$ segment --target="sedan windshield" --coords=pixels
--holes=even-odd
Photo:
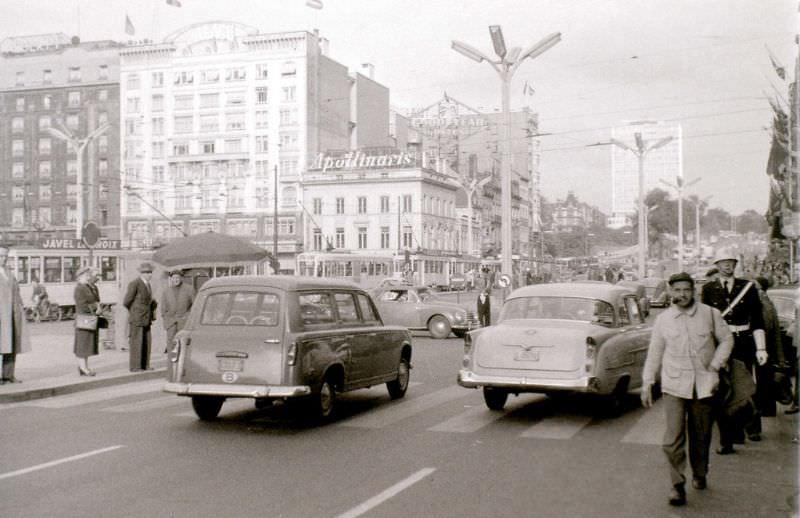
[[[612,305],[607,302],[595,299],[568,297],[524,297],[510,300],[503,305],[500,317],[501,321],[509,319],[559,319],[592,322],[604,325],[614,325],[614,313]]]

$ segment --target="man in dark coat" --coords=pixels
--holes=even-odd
[[[721,252],[715,260],[715,265],[719,270],[718,278],[703,285],[701,296],[702,302],[716,308],[720,311],[734,337],[734,344],[731,359],[741,360],[752,374],[755,359],[760,366],[766,364],[767,356],[762,309],[757,290],[751,281],[733,277],[737,259]],[[718,422],[720,433],[720,447],[716,452],[721,455],[734,453],[733,442],[744,442],[744,423],[719,411]],[[751,440],[761,440],[756,428],[760,429],[760,418],[756,417],[759,421],[757,425],[752,421],[748,426]],[[743,291],[744,295],[734,304],[738,296]]]
[[[2,376],[0,384],[21,382],[15,376],[15,362],[17,354],[27,352],[31,350],[29,338],[25,322],[23,304],[18,283],[12,272],[5,267],[10,250],[7,246],[0,244],[0,363],[2,363]]]
[[[491,302],[490,298],[491,290],[488,288],[484,288],[479,295],[477,302],[477,315],[481,326],[484,327],[491,325]]]
[[[160,308],[162,319],[162,323],[166,332],[166,341],[165,352],[170,348],[177,332],[183,329],[190,312],[195,295],[194,290],[190,285],[183,283],[183,272],[180,270],[174,270],[169,273],[169,286],[163,290],[160,303]]]
[[[152,294],[151,283],[153,268],[149,263],[145,262],[139,266],[140,276],[129,283],[123,304],[129,313],[128,325],[129,329],[129,367],[132,372],[150,369],[149,365],[151,341],[151,324],[155,319],[155,310],[157,305]]]

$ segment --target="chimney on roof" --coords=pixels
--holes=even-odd
[[[374,80],[374,70],[375,68],[373,64],[368,62],[369,63],[362,63],[361,66],[363,69],[367,69],[367,77],[369,77],[369,79]]]

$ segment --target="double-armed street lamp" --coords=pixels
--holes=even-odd
[[[501,80],[501,88],[503,123],[503,128],[501,162],[501,222],[502,228],[501,235],[502,273],[512,276],[512,212],[510,152],[510,85],[512,77],[521,64],[527,59],[534,59],[558,43],[561,39],[561,33],[557,32],[547,36],[535,44],[524,50],[517,46],[507,50],[501,27],[497,25],[490,25],[489,30],[495,52],[500,59],[493,59],[474,47],[458,41],[453,40],[451,46],[453,50],[479,63],[485,61],[497,72]]]
[[[645,277],[645,252],[647,245],[646,240],[645,215],[644,169],[645,159],[647,154],[654,150],[664,146],[673,140],[673,137],[665,137],[653,143],[643,140],[641,133],[638,132],[634,134],[636,147],[632,147],[616,139],[612,138],[609,143],[631,152],[637,157],[638,161],[638,278],[641,279]]]
[[[472,255],[474,250],[473,237],[474,217],[472,205],[472,198],[474,193],[477,189],[482,187],[491,180],[491,176],[487,176],[479,180],[475,178],[472,179],[468,182],[458,180],[454,178],[449,178],[450,182],[464,190],[467,196],[467,203],[469,222],[468,226],[467,247],[467,254]]]
[[[692,185],[700,181],[700,177],[695,178],[687,183],[684,183],[682,176],[677,176],[675,185],[662,179],[659,180],[661,183],[671,188],[676,190],[678,201],[678,271],[683,271],[683,253],[684,249],[683,226],[683,189]]]
[[[92,131],[86,136],[82,138],[76,137],[74,134],[61,124],[61,129],[50,127],[46,128],[47,132],[54,137],[67,143],[76,154],[77,176],[77,184],[76,221],[76,238],[80,240],[82,237],[84,222],[84,198],[83,194],[84,190],[83,179],[83,153],[87,146],[95,139],[107,131],[109,127],[109,123],[104,123]],[[93,217],[94,208],[93,203],[90,203],[89,212],[90,219]],[[90,189],[95,188],[91,184]]]

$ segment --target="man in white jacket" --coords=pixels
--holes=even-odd
[[[694,299],[694,281],[688,273],[677,273],[668,279],[673,305],[658,316],[655,322],[644,368],[641,398],[645,407],[652,406],[652,388],[659,373],[664,400],[666,427],[663,448],[669,463],[672,487],[669,497],[670,505],[685,505],[685,483],[687,423],[689,458],[693,474],[692,486],[697,490],[705,489],[714,409],[714,395],[719,383],[718,371],[727,361],[733,346],[733,337],[719,311]]]

